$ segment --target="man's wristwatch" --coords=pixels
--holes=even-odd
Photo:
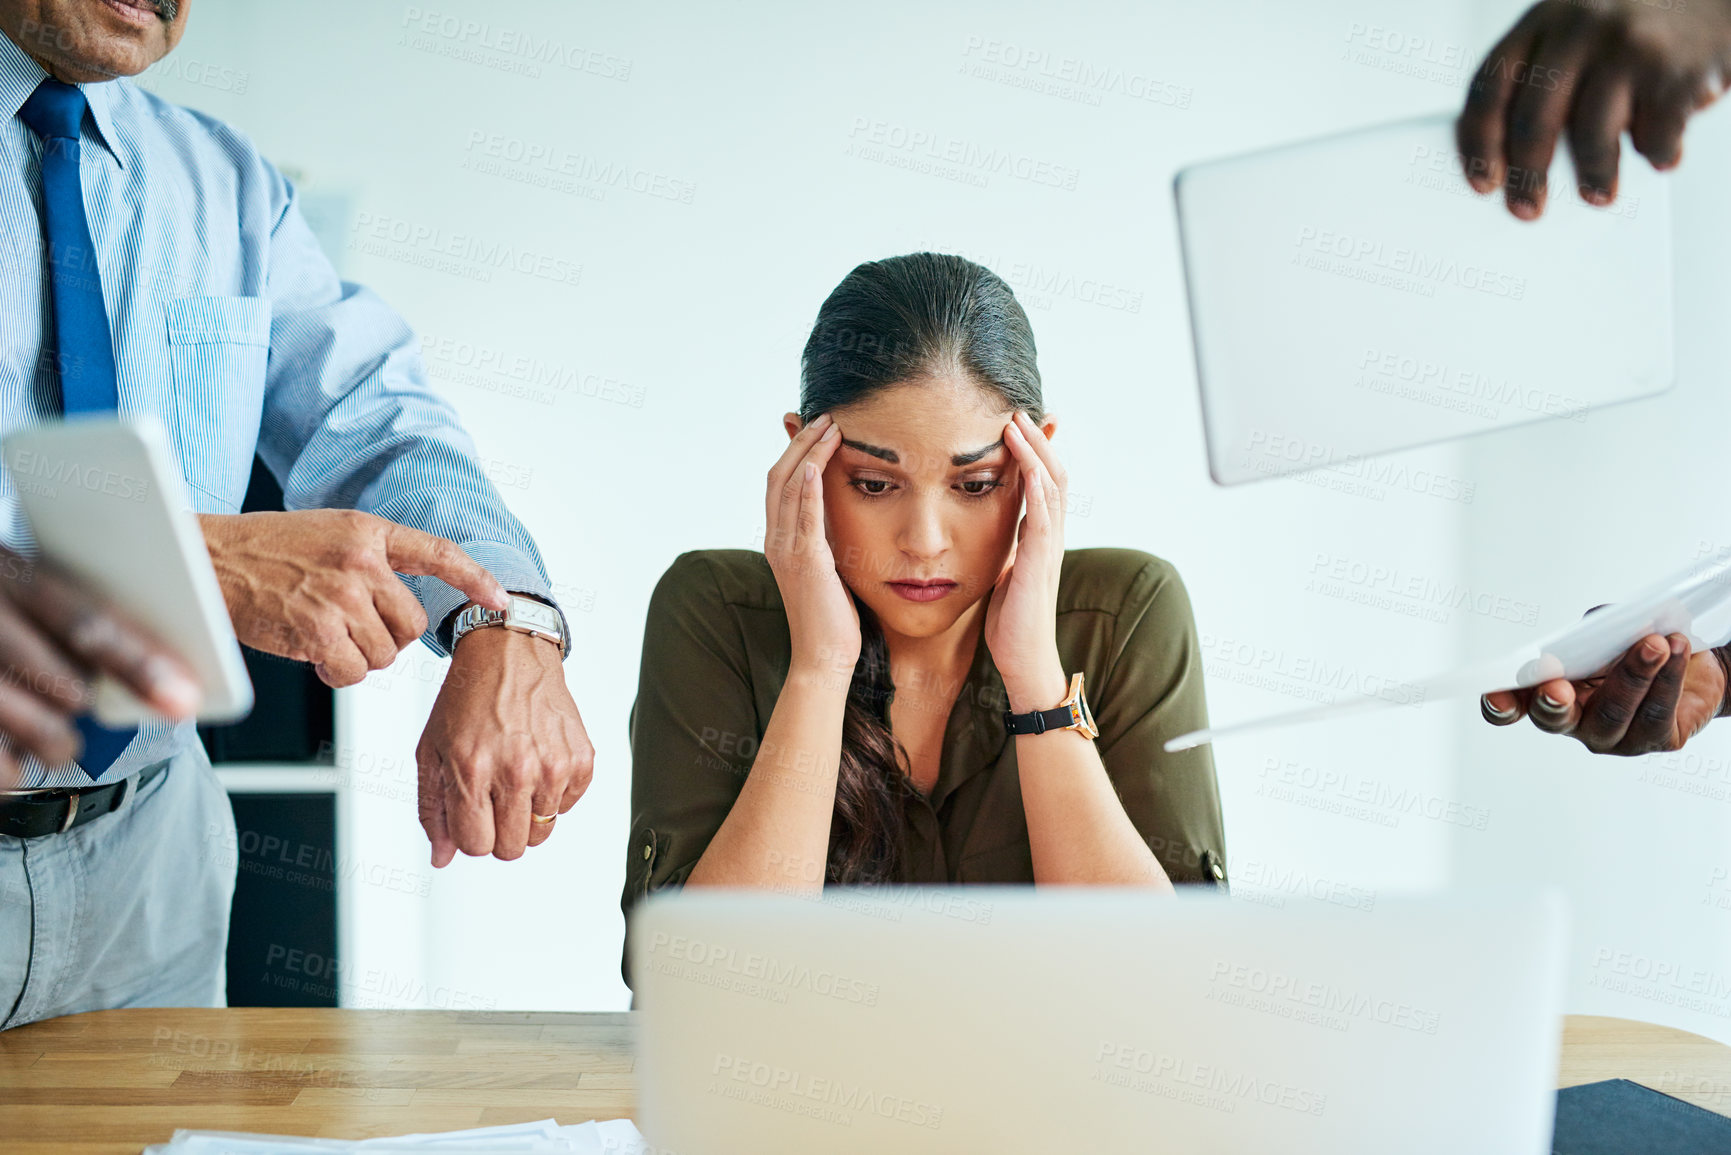
[[[454,619],[451,644],[452,650],[464,635],[476,629],[498,626],[548,639],[559,646],[562,658],[568,653],[569,640],[562,614],[555,606],[524,596],[512,594],[508,598],[508,608],[502,612],[474,604],[462,610]]]
[[[1067,695],[1059,705],[1052,709],[1018,714],[1010,711],[1005,712],[1005,722],[1009,735],[1038,734],[1049,730],[1074,729],[1090,740],[1095,739],[1099,732],[1083,693],[1084,674],[1079,671],[1072,675]]]

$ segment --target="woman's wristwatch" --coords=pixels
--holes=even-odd
[[[1049,730],[1069,729],[1077,731],[1090,740],[1095,739],[1099,732],[1083,693],[1084,674],[1079,671],[1072,675],[1066,697],[1058,706],[1048,710],[1019,713],[1005,711],[1005,721],[1008,732],[1012,735],[1040,734]]]

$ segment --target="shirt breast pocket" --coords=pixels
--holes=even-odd
[[[183,469],[201,507],[209,500],[218,506],[205,512],[238,511],[246,490],[260,426],[270,342],[271,309],[268,300],[251,297],[196,297],[170,301],[165,312],[175,399],[174,429]]]

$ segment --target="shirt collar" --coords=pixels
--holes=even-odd
[[[0,35],[0,114],[9,119],[14,117],[47,74],[36,61],[31,58],[8,36]]]
[[[48,73],[7,35],[0,35],[0,112],[7,120],[14,117]],[[96,134],[96,140],[124,170],[125,164],[115,144],[119,139],[114,130],[112,116],[112,102],[118,80],[78,85],[85,95]]]
[[[86,97],[99,142],[114,159],[122,170],[126,168],[121,151],[116,145],[120,138],[114,131],[113,118],[113,105],[119,94],[119,88],[122,80],[109,81],[79,86]]]

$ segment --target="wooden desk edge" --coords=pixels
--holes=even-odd
[[[557,1116],[562,1123],[632,1115],[636,1102],[631,1012],[412,1011],[322,1008],[151,1008],[92,1012],[0,1031],[0,1132],[11,1155],[137,1155],[144,1142],[160,1142],[174,1126],[361,1137],[496,1124]],[[1731,1046],[1676,1028],[1614,1017],[1571,1015],[1564,1020],[1556,1085],[1566,1087],[1620,1077],[1731,1117]],[[232,1066],[243,1077],[224,1079]]]

